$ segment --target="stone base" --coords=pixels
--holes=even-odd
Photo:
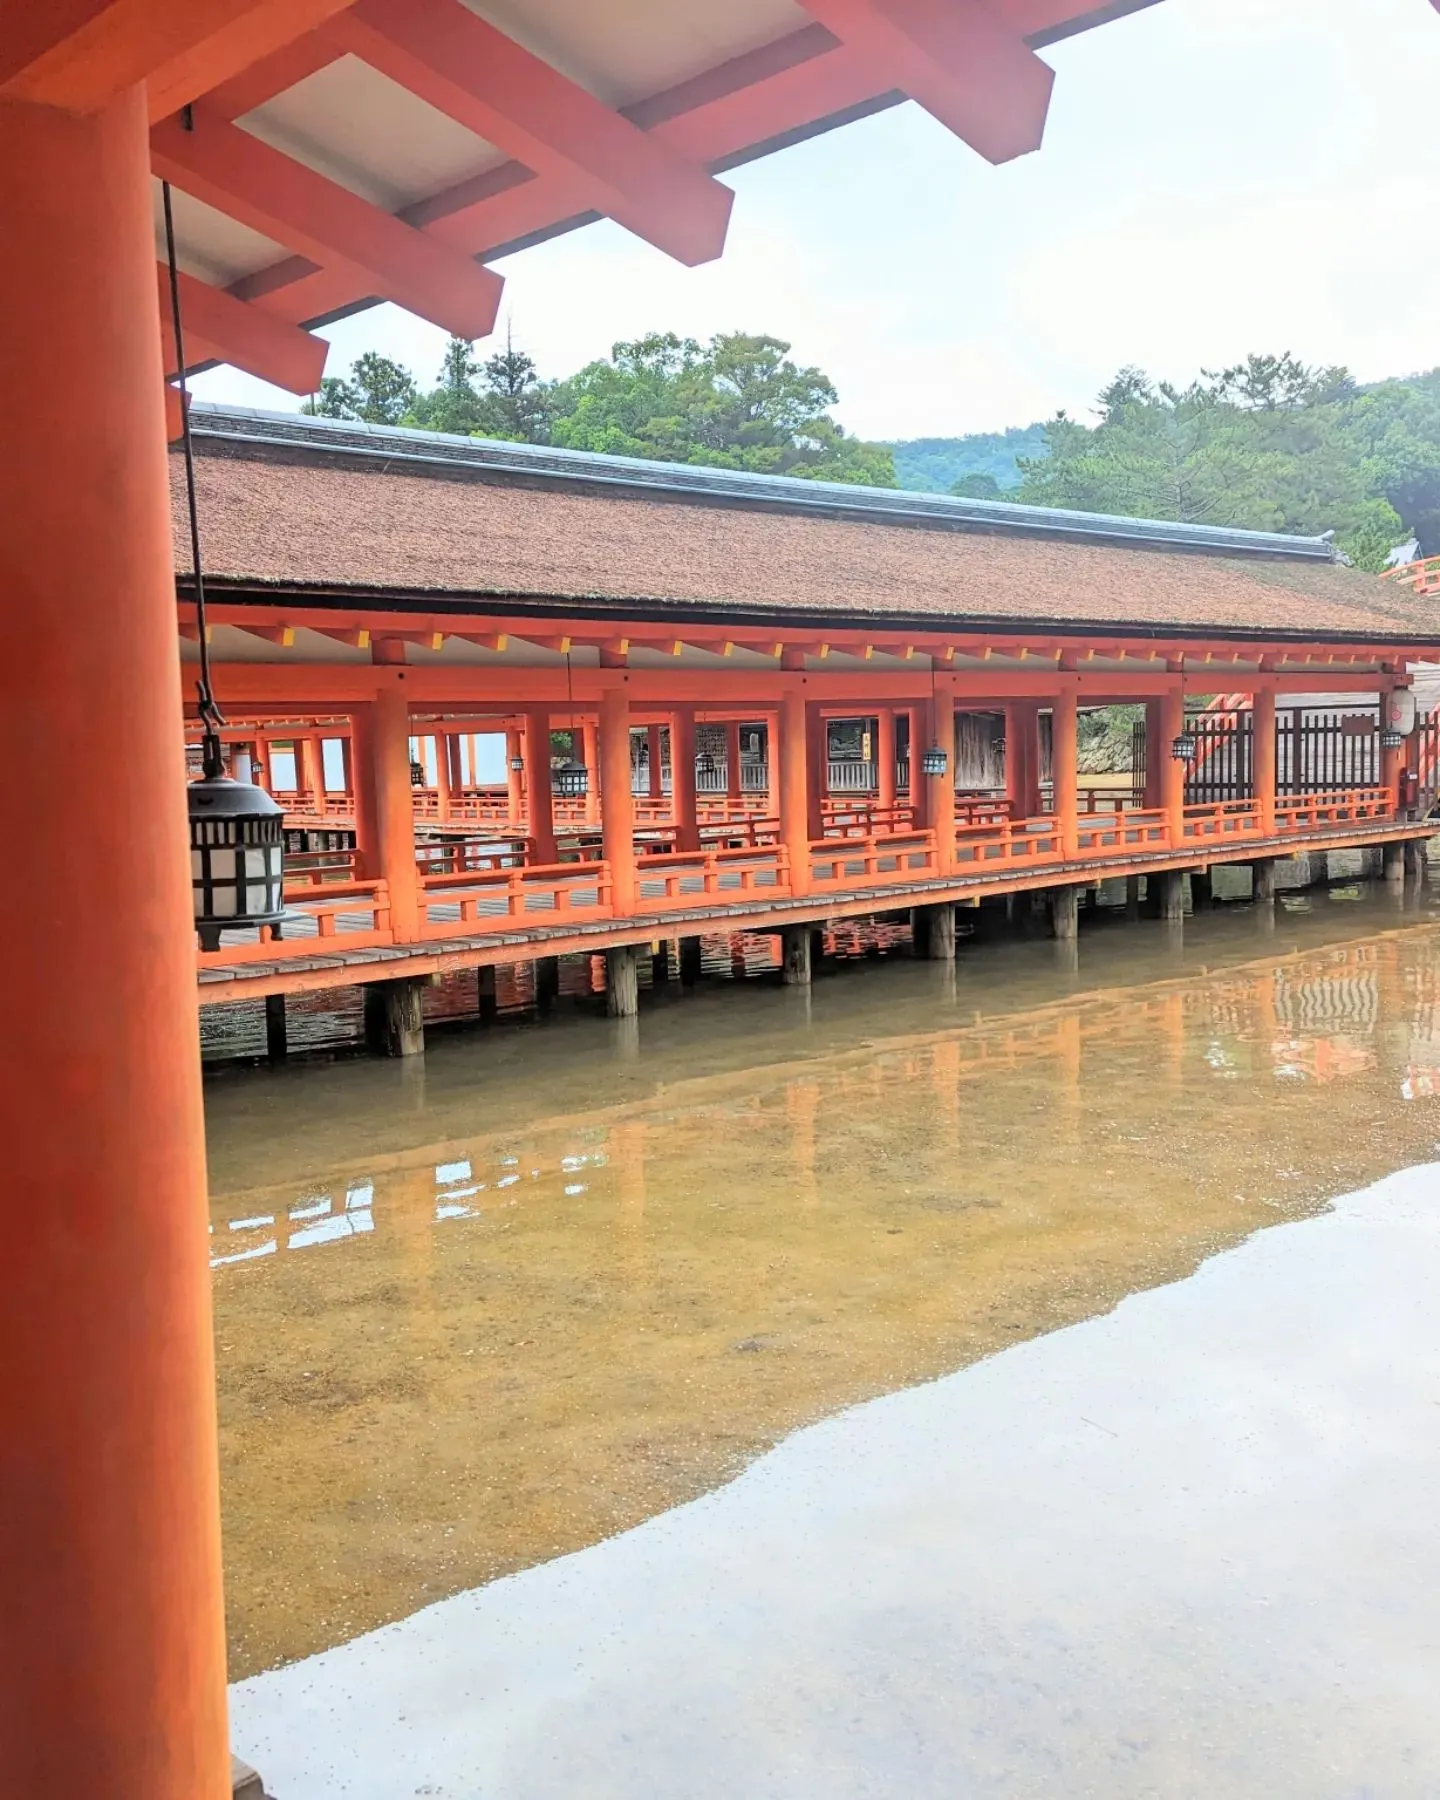
[[[267,1800],[260,1775],[232,1754],[231,1762],[232,1778],[232,1800]]]

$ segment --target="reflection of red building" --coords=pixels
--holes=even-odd
[[[1276,1071],[1300,1075],[1321,1084],[1364,1072],[1375,1066],[1376,1052],[1367,1044],[1340,1037],[1308,1037],[1276,1040],[1271,1047],[1272,1061]]]

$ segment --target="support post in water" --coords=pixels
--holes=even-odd
[[[1251,864],[1252,878],[1252,899],[1255,904],[1273,907],[1276,901],[1276,858],[1262,858]]]
[[[1051,929],[1053,937],[1058,941],[1075,941],[1078,937],[1080,888],[1072,886],[1053,889],[1050,896]]]
[[[785,986],[810,986],[812,975],[811,937],[812,929],[808,924],[783,927],[782,936],[783,962],[783,981]]]
[[[1405,852],[1407,879],[1416,885],[1424,883],[1428,874],[1425,841],[1420,839],[1406,841]]]
[[[651,972],[652,986],[656,989],[662,989],[668,985],[670,978],[670,940],[661,938],[652,953],[651,964]]]
[[[374,1053],[391,1057],[406,1057],[424,1054],[423,1000],[424,982],[416,977],[372,983],[364,988],[364,1022],[366,1043]]]
[[[1383,867],[1385,884],[1393,888],[1403,888],[1405,879],[1406,861],[1406,846],[1402,843],[1390,843],[1385,845]]]
[[[538,957],[534,963],[534,990],[537,1009],[547,1011],[559,995],[560,985],[559,957]]]
[[[497,972],[494,965],[477,968],[477,987],[478,1011],[481,1021],[487,1023],[493,1022],[497,1015],[498,1008],[497,991]]]
[[[1212,873],[1208,869],[1191,871],[1190,879],[1192,910],[1201,910],[1212,905],[1214,901],[1214,891]]]
[[[611,1018],[628,1018],[638,1015],[638,974],[639,952],[635,945],[611,947],[605,952],[606,964],[606,1012]]]
[[[1158,886],[1158,915],[1162,920],[1173,921],[1184,920],[1184,874],[1180,871],[1167,871],[1151,878]]]
[[[953,904],[946,903],[917,908],[914,931],[917,951],[931,961],[953,961],[956,954],[956,910]]]
[[[288,1036],[286,998],[282,993],[265,996],[266,1054],[270,1063],[280,1063],[286,1060],[288,1053]]]
[[[682,937],[679,942],[679,970],[682,987],[693,988],[699,981],[702,971],[702,940],[698,937]]]
[[[1142,877],[1135,875],[1126,877],[1126,916],[1128,921],[1137,921],[1141,915],[1141,893]]]

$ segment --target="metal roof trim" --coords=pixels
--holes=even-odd
[[[469,471],[473,474],[618,488],[640,495],[790,510],[898,525],[922,525],[1106,542],[1135,548],[1200,551],[1333,563],[1338,560],[1333,539],[1115,516],[678,464],[240,407],[195,401],[191,410],[195,437]]]

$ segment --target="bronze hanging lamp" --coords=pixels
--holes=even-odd
[[[556,793],[563,798],[584,800],[588,795],[589,773],[584,763],[575,757],[575,732],[571,654],[567,648],[566,653],[567,697],[568,702],[570,750],[567,759],[556,772],[555,779]]]
[[[218,950],[222,932],[278,924],[283,918],[283,810],[269,794],[253,783],[237,781],[225,772],[220,730],[224,723],[212,687],[194,464],[170,185],[164,182],[162,196],[168,263],[169,291],[181,407],[181,431],[199,646],[198,712],[202,725],[202,775],[187,786],[194,921],[203,950]]]

